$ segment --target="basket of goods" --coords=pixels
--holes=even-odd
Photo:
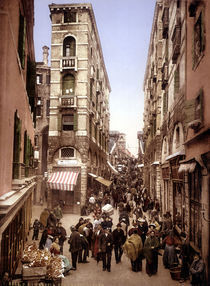
[[[171,268],[170,269],[171,278],[174,280],[180,280],[181,278],[181,267],[180,266],[176,266]]]
[[[38,249],[36,245],[32,244],[33,245],[28,245],[24,250],[22,258],[22,261],[23,265],[22,270],[23,280],[27,280],[44,279],[48,277],[51,279],[55,279],[63,277],[64,268],[62,260],[59,256],[53,256],[47,249],[43,250]]]
[[[103,206],[102,209],[102,213],[104,213],[108,215],[113,215],[114,211],[113,207],[111,206],[113,205],[107,204]]]

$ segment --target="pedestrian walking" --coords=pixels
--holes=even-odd
[[[113,238],[111,232],[110,234],[110,229],[106,228],[103,232],[99,237],[99,250],[101,254],[103,265],[103,271],[107,271],[106,270],[109,272],[111,271],[111,260],[113,244]]]
[[[59,238],[60,252],[62,255],[63,253],[63,246],[66,239],[66,235],[67,235],[65,228],[63,227],[61,222],[59,221],[55,231],[55,235]]]
[[[138,235],[137,230],[138,229],[135,229],[132,235],[128,238],[123,246],[123,250],[126,255],[130,259],[131,263],[132,270],[133,272],[137,272],[142,271],[142,255],[143,245],[141,237]]]
[[[138,229],[140,230],[141,234],[142,243],[144,244],[148,230],[148,225],[145,219],[143,218],[139,218],[138,221]]]
[[[113,242],[115,255],[116,264],[119,264],[117,263],[121,262],[121,257],[123,253],[122,245],[125,243],[125,237],[124,232],[121,228],[121,224],[119,223],[118,222],[117,227],[113,232],[112,234],[113,238]]]
[[[179,282],[182,283],[189,278],[189,276],[190,252],[189,238],[186,233],[182,232],[181,232],[180,236],[182,241],[179,258],[181,259],[181,271],[180,278],[181,278]]]
[[[151,276],[157,273],[158,267],[158,255],[159,241],[157,237],[155,236],[155,232],[153,231],[151,231],[149,235],[146,239],[144,245],[144,255],[146,259],[146,273],[150,276]]]
[[[70,243],[69,250],[71,252],[72,262],[72,266],[74,266],[70,269],[75,270],[76,270],[77,266],[77,260],[79,251],[81,248],[81,241],[79,232],[76,230],[75,226],[71,226],[71,232],[72,232],[68,241],[69,245]]]

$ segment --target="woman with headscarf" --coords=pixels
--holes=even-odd
[[[165,267],[166,268],[170,268],[176,265],[178,265],[178,259],[176,251],[176,246],[181,243],[178,239],[174,234],[173,231],[170,231],[168,235],[167,235],[163,241],[163,246],[165,243],[165,247],[163,257],[163,263]]]
[[[158,254],[159,242],[158,238],[155,236],[155,232],[153,231],[151,231],[145,241],[144,246],[144,255],[146,259],[146,273],[150,276],[151,276],[157,273],[158,267]]]

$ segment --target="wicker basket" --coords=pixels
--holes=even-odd
[[[171,268],[170,269],[171,278],[174,280],[180,280],[181,278],[181,267],[179,266]]]

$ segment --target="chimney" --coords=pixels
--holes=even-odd
[[[43,51],[43,61],[44,65],[47,65],[48,67],[48,59],[49,51],[48,53],[49,47],[45,46],[42,47]]]

